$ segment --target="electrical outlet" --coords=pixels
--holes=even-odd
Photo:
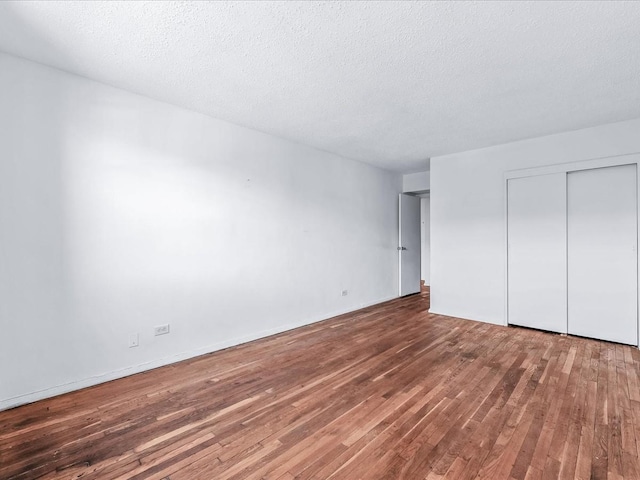
[[[348,294],[348,290],[342,290],[342,291],[341,295],[343,296],[347,296]]]
[[[170,333],[170,325],[168,324],[158,326],[154,327],[154,334],[155,336],[164,335]]]
[[[138,347],[139,345],[139,337],[138,333],[134,333],[129,335],[129,345],[128,343],[129,348]]]

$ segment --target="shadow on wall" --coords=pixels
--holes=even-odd
[[[56,337],[62,326],[73,318],[69,313],[69,299],[73,289],[69,282],[65,233],[66,218],[64,184],[64,160],[62,143],[67,100],[64,90],[53,90],[38,79],[38,70],[32,68],[33,76],[18,75],[13,65],[24,62],[0,53],[0,225],[0,354],[0,401],[30,387],[29,383],[51,371],[65,368],[74,361],[74,345]],[[46,50],[54,48],[18,17],[11,14],[10,5],[4,5],[2,24],[11,25],[11,31],[27,32],[31,42],[40,42]],[[50,347],[42,348],[41,342],[34,342],[35,337],[50,339]],[[56,355],[54,351],[61,348],[70,352],[64,356]]]

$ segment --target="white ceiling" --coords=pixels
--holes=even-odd
[[[0,2],[0,50],[223,119],[388,169],[404,172],[424,170],[428,157],[621,120],[640,117],[640,2],[260,2],[164,2]]]

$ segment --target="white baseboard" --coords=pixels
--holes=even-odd
[[[63,384],[53,386],[40,390],[0,400],[0,411],[12,408],[96,385],[185,360],[280,333],[305,326],[348,313],[354,312],[360,309],[379,304],[398,297],[393,296],[368,303],[361,304],[359,308],[338,310],[315,318],[311,318],[301,322],[292,323],[231,339],[164,357],[121,369],[115,370]]]

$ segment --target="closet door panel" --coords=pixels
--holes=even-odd
[[[510,324],[557,332],[566,333],[567,328],[566,197],[566,172],[522,178],[509,179],[507,184],[508,276],[508,320]]]
[[[636,164],[569,172],[567,178],[568,286],[568,332],[577,335],[635,345],[638,341],[637,229],[637,183]]]

